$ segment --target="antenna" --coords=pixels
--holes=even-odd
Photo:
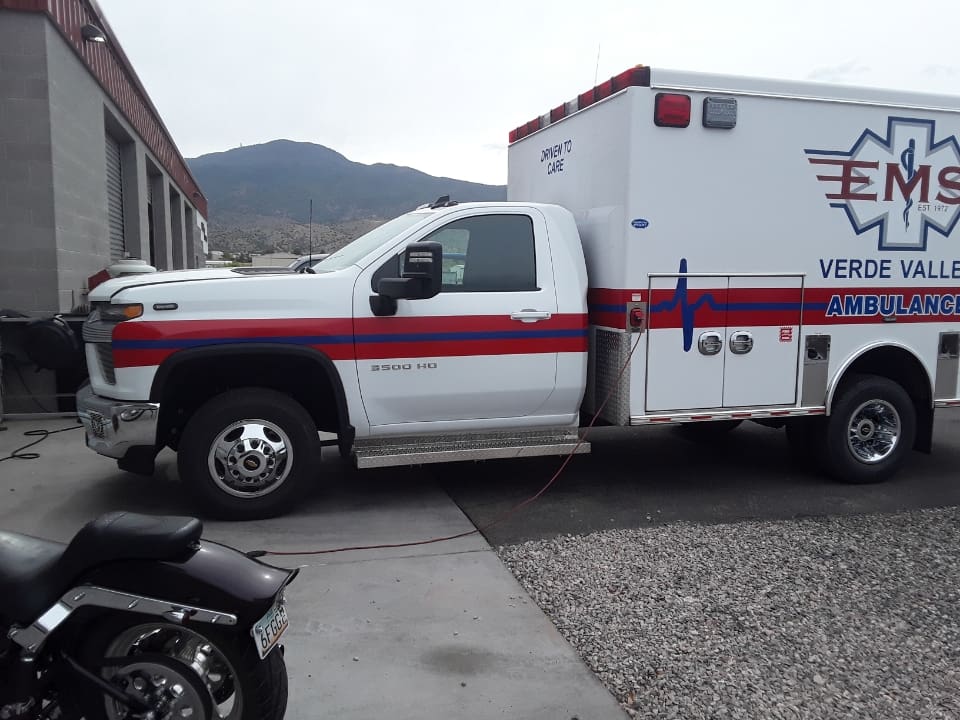
[[[595,75],[594,86],[597,85],[599,65],[600,54],[601,44],[602,43],[598,42],[598,48],[596,64],[595,69]]]
[[[312,265],[312,222],[313,202],[311,198],[309,202],[309,240],[308,259],[308,266]]]

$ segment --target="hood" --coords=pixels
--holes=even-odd
[[[236,268],[213,268],[167,271],[129,275],[111,279],[95,287],[89,294],[89,301],[109,301],[113,295],[122,290],[137,287],[209,280],[226,280],[230,279],[241,280],[247,278],[287,274],[294,275],[287,268],[276,267],[274,268]]]

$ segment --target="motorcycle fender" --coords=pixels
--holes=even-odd
[[[230,547],[208,541],[201,541],[198,548],[180,561],[122,561],[106,564],[86,574],[82,584],[94,585],[127,593],[235,615],[238,619],[238,627],[249,628],[268,611],[283,588],[293,580],[298,571],[275,567],[251,558]]]

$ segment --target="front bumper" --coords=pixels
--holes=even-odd
[[[154,448],[156,443],[159,403],[117,401],[97,396],[88,382],[79,389],[76,396],[77,412],[84,426],[87,446],[102,455],[118,459],[123,459],[131,448],[140,447]]]

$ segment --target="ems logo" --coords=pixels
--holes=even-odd
[[[937,139],[934,120],[889,117],[884,137],[866,128],[848,151],[805,149],[809,161],[817,170],[817,179],[826,186],[826,195],[831,207],[844,210],[857,236],[876,231],[879,250],[926,250],[930,229],[948,237],[960,219],[960,145],[954,135]]]

